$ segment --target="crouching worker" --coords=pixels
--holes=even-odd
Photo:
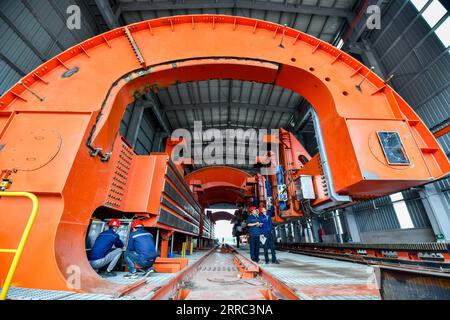
[[[137,266],[145,272],[145,277],[153,271],[152,266],[156,258],[156,252],[155,245],[152,234],[144,230],[143,223],[139,220],[137,220],[132,223],[132,231],[129,238],[127,250],[125,254],[125,259],[129,272],[125,277],[130,278],[138,278],[136,267]]]
[[[109,229],[100,233],[95,242],[92,248],[88,253],[88,257],[90,265],[97,271],[101,268],[107,266],[106,272],[103,274],[106,276],[115,276],[113,270],[120,258],[123,250],[124,245],[117,233],[117,231],[120,226],[120,222],[118,219],[114,219],[109,222]],[[113,246],[116,248],[113,251]]]

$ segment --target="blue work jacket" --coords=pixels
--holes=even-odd
[[[270,234],[272,234],[271,233],[273,229],[273,225],[272,220],[269,214],[264,215],[262,212],[260,215],[260,222],[263,224],[260,232],[266,236]]]
[[[123,248],[124,245],[119,236],[113,229],[109,229],[99,234],[91,250],[88,254],[88,259],[91,261],[101,259],[105,257],[109,253],[112,251],[113,245],[117,248]]]
[[[138,256],[141,261],[145,261],[154,260],[157,256],[155,245],[152,234],[142,228],[138,228],[137,230],[131,233],[129,238],[127,250],[130,251],[135,251],[138,255]]]
[[[249,226],[249,235],[252,236],[260,236],[261,232],[260,227],[256,226]],[[253,223],[260,222],[259,217],[250,214],[247,219],[246,221],[247,225]]]

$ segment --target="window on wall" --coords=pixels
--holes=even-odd
[[[425,6],[428,1],[429,0],[411,0],[411,1],[417,9],[419,11]]]
[[[439,38],[443,43],[445,47],[449,47],[450,45],[450,17],[446,19],[446,20],[435,32]]]
[[[410,214],[403,197],[403,195],[400,191],[400,193],[397,193],[390,196],[391,201],[393,202],[393,206],[398,220],[400,225],[401,229],[407,229],[414,228],[414,225],[411,218]]]
[[[423,13],[422,16],[429,26],[433,28],[447,12],[446,8],[442,4],[440,0],[433,0]],[[450,44],[450,17],[447,17],[445,21],[435,30],[435,33],[444,45],[447,48]],[[411,0],[411,1],[418,11],[422,10],[428,2],[428,0]]]

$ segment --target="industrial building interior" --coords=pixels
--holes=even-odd
[[[450,300],[450,2],[440,0],[213,0],[0,0],[0,211],[7,221],[0,225],[0,284],[2,300],[411,300]],[[126,245],[137,220],[153,235],[157,256],[151,274],[130,279],[123,276],[129,271],[124,256],[119,259],[113,276],[108,276],[89,265],[88,256],[99,234],[116,218],[121,222],[117,233]],[[272,236],[279,264],[265,263],[262,243],[259,264],[252,260],[246,219],[252,206],[269,210],[273,226]],[[227,136],[233,134],[230,159]]]

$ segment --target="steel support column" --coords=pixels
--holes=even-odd
[[[352,206],[344,209],[344,216],[347,227],[348,233],[348,237],[352,240],[348,242],[354,242],[358,243],[362,241],[361,240],[359,230],[356,221]]]
[[[279,228],[279,235],[281,239],[282,244],[287,242],[287,237],[285,225],[281,225]]]
[[[369,41],[363,40],[363,42],[354,43],[349,45],[349,51],[356,54],[360,55],[363,63],[369,67],[374,67],[374,72],[380,76],[380,77],[385,79],[387,75],[386,76],[386,71],[378,55],[373,48],[373,45]]]
[[[137,140],[140,126],[141,126],[142,121],[144,112],[144,100],[140,99],[137,99],[132,109],[132,113],[125,139],[132,145],[133,149],[136,145]]]
[[[153,93],[149,92],[145,94],[145,97],[148,102],[149,100],[149,106],[153,113],[158,123],[161,128],[161,130],[167,134],[170,133],[170,126],[164,117],[164,115],[161,111],[161,108],[159,102],[157,98]]]
[[[309,221],[308,226],[309,224],[309,232],[311,244],[312,243],[318,242],[318,238],[317,240],[318,235],[318,231],[320,226],[317,218],[310,218]]]
[[[313,228],[313,224],[311,219],[306,219],[305,224],[303,228],[304,236],[306,244],[307,243],[314,243],[315,241],[312,228]]]
[[[340,222],[340,217],[339,210],[335,210],[334,212],[333,210],[333,219],[335,227],[337,240],[340,243],[344,243],[342,234],[343,233]]]
[[[293,221],[295,222],[292,222],[294,234],[294,242],[296,243],[300,243],[301,241],[301,232],[299,228],[299,224],[298,221]]]
[[[293,241],[294,243],[294,234],[293,229],[292,222],[290,222],[285,225],[287,234],[287,238],[288,242],[292,243]]]
[[[117,19],[109,2],[109,0],[95,0],[95,2],[99,10],[107,24],[110,29],[114,29],[119,27],[121,25],[120,24]]]
[[[439,189],[436,184],[428,184],[419,192],[421,196],[425,208],[433,230],[436,236],[437,241],[450,241],[450,212],[443,196],[443,193]]]

